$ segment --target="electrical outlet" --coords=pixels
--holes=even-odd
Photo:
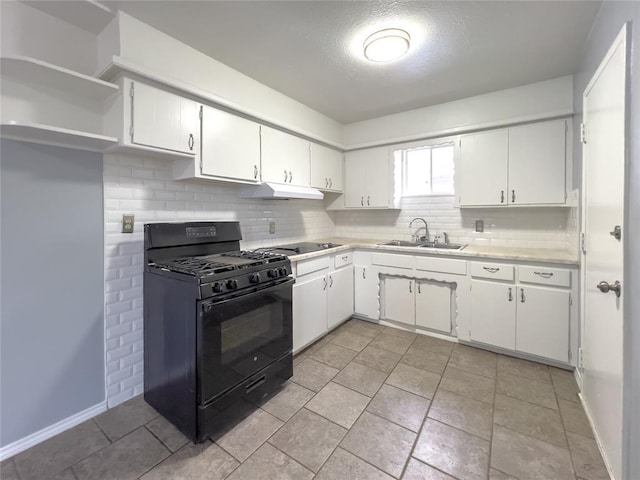
[[[482,220],[476,220],[475,223],[475,232],[484,232],[484,221]]]
[[[133,233],[134,231],[134,215],[132,214],[123,214],[122,221],[122,233]]]
[[[274,221],[270,221],[269,224],[269,234],[275,234],[276,230],[276,225]]]

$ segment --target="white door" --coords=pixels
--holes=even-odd
[[[341,152],[319,145],[311,144],[311,173],[310,175],[311,187],[317,188],[323,190],[338,191],[342,191],[343,163],[343,156]]]
[[[283,183],[308,187],[310,183],[310,146],[309,142],[300,138],[272,128],[263,126],[261,129],[262,181],[266,182]]]
[[[524,286],[520,285],[517,290],[516,350],[556,360],[564,363],[568,363],[570,303],[570,295],[568,291],[544,287]]]
[[[624,284],[620,298],[612,291],[603,294],[596,286],[603,281],[612,284],[623,279],[623,246],[625,235],[623,219],[625,188],[626,73],[627,69],[626,46],[627,30],[626,25],[618,36],[585,90],[583,98],[584,105],[585,143],[583,147],[583,228],[586,250],[582,264],[583,283],[582,287],[583,307],[583,395],[585,406],[590,413],[598,437],[615,479],[622,479],[622,441],[623,435],[622,406],[623,338],[623,316]],[[609,234],[619,225],[622,233],[620,240]]]
[[[471,340],[514,350],[515,346],[516,290],[515,286],[496,282],[471,280]]]
[[[366,166],[366,189],[364,203],[364,207],[388,207],[389,203],[389,196],[391,177],[391,164],[390,151],[388,147],[379,147],[377,148],[369,149],[370,157],[368,164]]]
[[[566,196],[565,176],[566,166],[566,120],[556,120],[554,121],[532,124],[509,128],[508,203],[518,205],[541,204],[564,204]]]
[[[293,288],[293,352],[297,351],[325,333],[327,330],[327,292],[328,284],[326,275],[309,281],[295,284]]]
[[[180,150],[190,153],[195,153],[200,150],[199,137],[200,125],[199,118],[200,104],[189,99],[180,97],[180,136],[178,145]]]
[[[329,284],[328,291],[328,328],[331,328],[351,316],[354,312],[354,290],[353,265],[339,269],[327,275]]]
[[[415,325],[415,280],[406,278],[396,277],[386,277],[384,280],[384,310],[386,319],[411,325]]]
[[[439,282],[432,282],[416,280],[416,286],[417,290],[415,298],[416,320],[416,325],[445,333],[450,334],[452,325],[451,316],[452,293],[453,291],[449,283]]]
[[[456,175],[456,191],[459,197],[459,203],[463,206],[477,206],[490,205],[507,206],[507,200],[508,129],[500,129],[491,131],[467,135],[463,136],[460,141],[459,160],[457,167],[459,171]]]
[[[356,265],[354,268],[354,307],[355,313],[375,320],[379,320],[379,285],[378,274],[375,270],[368,266],[362,266]]]
[[[254,182],[259,182],[260,148],[260,126],[256,123],[211,107],[202,106],[202,174]]]

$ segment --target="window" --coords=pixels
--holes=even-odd
[[[395,151],[396,167],[400,167],[400,177],[402,181],[402,196],[433,195],[454,195],[454,147],[453,143],[448,143]]]

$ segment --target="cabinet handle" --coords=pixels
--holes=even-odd
[[[193,134],[189,134],[188,145],[190,150],[193,150],[194,144],[194,138]]]
[[[293,182],[292,181],[292,173],[293,172],[289,171],[289,183]]]
[[[330,280],[329,287],[331,288],[333,284],[333,281],[332,276],[329,276],[329,282]]]
[[[483,269],[490,273],[495,273],[499,271],[501,269],[498,267],[483,267]]]
[[[367,199],[367,205],[370,206],[370,196],[368,196]]]
[[[512,289],[510,286],[508,289],[508,300],[510,303],[513,299],[512,293]]]
[[[365,279],[366,279],[366,268],[363,268],[362,273],[362,278]]]
[[[511,199],[512,203],[515,203],[515,198],[516,198],[515,194],[515,190],[512,190],[512,197]]]
[[[418,288],[418,293],[421,294],[421,283],[418,282],[417,284]]]
[[[521,288],[521,303],[525,303],[525,297],[524,290],[525,289]]]
[[[409,292],[412,293],[412,283],[410,280],[409,285]]]
[[[504,203],[504,190],[501,190],[501,198],[500,203]]]
[[[325,177],[325,188],[328,188],[329,186],[329,179]]]
[[[361,206],[364,206],[364,198],[365,197],[361,196]]]
[[[544,272],[534,271],[534,274],[543,278],[547,279],[551,278],[554,274],[553,272]]]
[[[326,290],[327,286],[327,281],[326,276],[323,280],[323,291]]]
[[[254,165],[254,179],[257,179],[259,171],[258,173],[258,170],[257,165]]]
[[[329,188],[332,188],[332,180],[330,177],[329,182]]]
[[[346,262],[348,259],[349,258],[348,255],[345,255],[340,258],[344,259],[342,260]]]
[[[285,169],[284,171],[284,182],[287,183],[288,175],[288,173]]]

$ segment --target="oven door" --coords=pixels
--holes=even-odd
[[[277,284],[213,300],[200,302],[197,335],[197,362],[198,396],[199,404],[204,405],[286,354],[292,352],[292,292],[293,278],[288,278]]]

